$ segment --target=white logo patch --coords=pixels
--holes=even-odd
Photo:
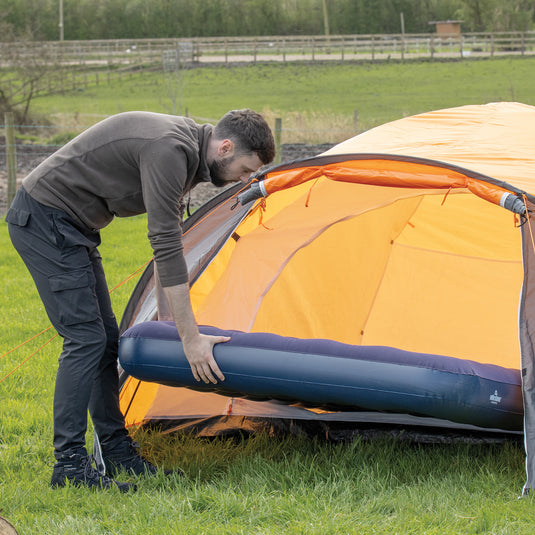
[[[500,403],[502,399],[502,397],[498,395],[498,393],[496,389],[493,395],[492,393],[489,398],[491,403],[496,405]]]

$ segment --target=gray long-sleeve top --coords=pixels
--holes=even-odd
[[[97,230],[106,226],[115,216],[126,217],[147,212],[148,220],[148,236],[152,246],[161,284],[167,286],[186,283],[189,279],[183,254],[182,235],[183,197],[193,186],[202,181],[211,181],[206,159],[207,145],[213,129],[212,125],[198,125],[189,118],[146,112],[125,112],[110,117],[89,128],[45,160],[24,179],[23,186],[32,197],[41,203],[64,211],[84,227]]]

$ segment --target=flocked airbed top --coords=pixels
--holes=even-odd
[[[120,365],[129,375],[145,381],[257,400],[275,399],[291,403],[300,402],[311,407],[404,413],[438,418],[482,427],[522,430],[522,401],[519,371],[488,364],[446,356],[410,352],[390,347],[349,345],[329,340],[291,338],[268,333],[248,333],[224,330],[206,326],[199,329],[206,334],[231,336],[231,341],[214,346],[214,356],[226,380],[215,384],[205,384],[194,379],[173,322],[151,321],[132,326],[122,334],[119,349]]]

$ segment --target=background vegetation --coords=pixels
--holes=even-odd
[[[409,33],[427,33],[435,30],[428,22],[451,19],[463,20],[463,31],[528,31],[534,28],[535,4],[534,0],[201,0],[64,0],[64,36],[67,40],[134,38],[281,35],[310,35],[323,34],[328,30],[332,34],[402,33],[400,13],[403,13],[405,31]],[[0,21],[11,28],[16,36],[25,35],[37,40],[59,40],[58,0],[0,0]],[[4,30],[1,40],[8,40],[9,34]]]

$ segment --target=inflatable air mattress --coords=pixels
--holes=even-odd
[[[205,334],[231,336],[230,342],[215,345],[214,356],[226,380],[217,384],[198,383],[194,378],[173,322],[151,321],[132,326],[122,334],[119,349],[120,363],[125,372],[140,380],[257,400],[274,399],[290,403],[300,402],[307,406],[334,410],[381,411],[439,418],[480,427],[522,430],[523,411],[519,371],[452,357],[410,352],[384,346],[355,346],[327,340],[289,338],[267,333],[248,333],[224,330],[208,326],[199,328]]]

